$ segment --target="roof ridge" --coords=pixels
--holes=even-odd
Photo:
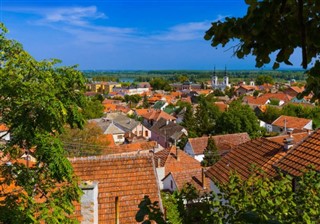
[[[95,156],[81,157],[77,157],[69,158],[67,159],[71,162],[81,161],[100,160],[105,160],[124,159],[128,159],[149,158],[153,158],[153,153],[139,153],[139,151],[136,153],[128,153],[114,154]]]

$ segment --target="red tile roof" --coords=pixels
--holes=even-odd
[[[205,178],[204,183],[203,185],[202,176],[202,168],[198,169],[192,169],[181,171],[172,172],[170,173],[172,176],[177,186],[177,189],[180,190],[184,188],[188,183],[194,186],[200,193],[209,192],[210,190],[210,179],[206,177]]]
[[[4,124],[0,124],[0,131],[2,132],[7,131],[10,129]]]
[[[220,135],[212,136],[219,151],[222,154],[236,146],[245,142],[249,141],[250,139],[249,135],[246,133],[235,133],[237,134],[232,134]],[[190,143],[195,154],[196,155],[203,154],[204,150],[207,146],[208,138],[210,137],[206,136],[205,137],[189,138],[189,143]]]
[[[214,106],[215,104],[219,109],[222,113],[223,112],[227,111],[227,110],[229,106],[229,105],[221,101],[217,102],[214,102]]]
[[[251,173],[250,169],[254,166],[258,169],[262,169],[266,175],[271,176],[276,176],[276,170],[272,166],[275,162],[279,160],[285,153],[282,145],[271,141],[264,138],[259,138],[242,144],[232,150],[227,154],[223,157],[216,163],[208,169],[206,173],[208,177],[214,181],[222,182],[227,182],[231,171],[235,171],[239,174],[242,179],[247,179]]]
[[[159,159],[160,161],[160,167],[165,167],[165,175],[169,174],[171,172],[183,171],[191,169],[201,169],[201,167],[200,162],[190,156],[183,151],[179,149],[178,150],[178,159],[177,156],[177,148],[174,146],[170,146],[172,147],[167,148],[156,153],[155,154],[154,156],[156,167],[159,167]]]
[[[161,110],[148,110],[150,111],[145,114],[140,115],[147,120],[152,120],[157,121],[161,118],[165,118],[163,119],[172,121],[177,119],[176,118]]]
[[[136,154],[134,155],[116,155],[93,157],[87,157],[70,159],[75,173],[80,179],[80,181],[97,181],[98,183],[99,223],[114,223],[115,215],[115,198],[119,196],[119,215],[120,223],[136,223],[135,216],[138,210],[138,206],[146,194],[150,197],[151,201],[159,201],[161,202],[157,180],[156,172],[153,163],[153,156],[150,154]],[[79,210],[77,210],[76,215],[81,220],[81,215]],[[79,205],[75,208],[80,209]]]
[[[275,126],[282,127],[286,126],[286,128],[303,129],[308,123],[312,121],[311,119],[300,118],[291,116],[289,116],[282,115],[276,119],[276,120],[271,124]]]
[[[298,144],[306,138],[309,134],[308,132],[304,131],[305,132],[295,133],[294,133],[290,136],[289,134],[276,136],[272,137],[268,137],[267,139],[280,144],[284,144],[284,141],[285,139],[290,137],[293,138],[295,145]]]
[[[320,171],[320,128],[313,133],[308,136],[304,141],[295,147],[289,150],[287,154],[280,160],[274,166],[285,172],[290,174],[294,176],[300,176],[304,170],[306,170],[308,166],[312,165],[316,170]]]
[[[147,151],[151,150],[157,146],[157,142],[153,141],[147,141],[143,142],[136,142],[128,144],[117,145],[109,146],[103,150],[103,154],[110,154],[127,153],[135,153],[139,151]]]

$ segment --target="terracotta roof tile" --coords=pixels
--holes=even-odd
[[[161,118],[165,119],[166,120],[176,120],[176,118],[172,116],[161,110],[149,110],[149,112],[145,114],[140,115],[147,120],[152,120],[157,121]]]
[[[106,156],[79,158],[70,159],[75,173],[80,179],[80,181],[97,181],[98,183],[99,223],[114,223],[115,215],[115,197],[119,197],[120,223],[136,223],[135,216],[138,210],[138,206],[146,194],[150,197],[151,201],[157,201],[161,202],[155,169],[153,163],[153,159],[152,154],[136,154],[134,155],[115,155]],[[79,209],[77,212],[77,217],[81,216]],[[76,208],[80,209],[79,204]]]
[[[172,172],[170,173],[173,177],[178,189],[179,190],[183,189],[184,186],[188,183],[192,185],[199,191],[202,193],[211,191],[210,190],[210,179],[206,177],[204,177],[205,179],[204,184],[203,186],[202,173],[202,168],[197,168],[199,169],[192,169],[180,171]]]
[[[304,131],[305,132],[295,133],[294,133],[290,136],[289,134],[276,136],[272,137],[268,137],[267,139],[280,144],[284,144],[284,141],[285,139],[290,137],[293,138],[295,145],[298,144],[306,138],[309,134],[308,132]]]
[[[238,145],[248,141],[251,139],[247,133],[235,133],[237,134],[232,134],[220,135],[212,136],[215,141],[215,143],[220,153],[223,154],[227,151]],[[207,146],[208,139],[209,137],[207,136],[205,137],[189,138],[189,140],[188,140],[192,147],[195,154],[196,155],[204,154],[203,153],[204,151]]]
[[[7,131],[10,129],[4,124],[0,124],[0,131],[2,132]]]
[[[154,157],[156,166],[158,167],[158,159],[160,159],[160,165],[161,167],[165,167],[165,175],[169,174],[170,172],[174,172],[187,170],[192,169],[201,169],[201,167],[200,162],[190,156],[183,151],[179,149],[178,149],[174,146],[170,146],[172,147],[167,148],[156,153],[155,153]],[[178,153],[178,159],[177,156],[177,151]]]
[[[130,153],[135,153],[139,151],[149,151],[156,147],[157,146],[157,142],[153,141],[147,141],[143,142],[136,142],[128,144],[117,145],[109,146],[103,150],[103,154],[107,154]]]
[[[221,101],[217,102],[214,102],[214,106],[215,104],[219,109],[222,113],[223,112],[227,111],[227,110],[229,106],[229,105]]]
[[[280,127],[284,127],[284,126],[286,122],[286,128],[300,129],[304,129],[304,128],[308,123],[312,121],[311,119],[300,118],[291,116],[289,116],[282,115],[276,119],[272,124],[272,125]]]
[[[232,150],[211,167],[207,171],[206,173],[209,178],[215,181],[222,182],[227,182],[231,171],[235,171],[239,174],[242,179],[247,179],[251,173],[250,170],[254,165],[258,169],[262,169],[266,175],[271,176],[276,176],[276,170],[272,166],[275,162],[279,160],[285,153],[282,145],[271,141],[264,138],[257,138],[259,139],[252,140],[242,144]]]
[[[312,165],[316,170],[320,171],[320,128],[313,133],[308,136],[305,140],[295,147],[289,150],[287,154],[279,161],[274,166],[292,175],[297,176],[301,175],[304,170],[309,166]]]

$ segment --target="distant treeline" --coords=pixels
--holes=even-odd
[[[213,74],[213,71],[204,71],[182,70],[163,70],[155,71],[157,70],[147,71],[140,70],[136,71],[113,71],[91,70],[82,71],[86,77],[91,78],[96,81],[119,81],[120,78],[133,78],[136,82],[140,82],[149,81],[155,77],[161,77],[167,79],[171,81],[177,81],[182,76],[188,77],[189,80],[195,82],[200,82],[206,80],[210,80]],[[306,77],[304,71],[298,70],[258,70],[260,71],[252,70],[231,70],[227,72],[228,77],[229,75],[230,80],[241,80],[246,81],[251,80],[255,80],[256,77],[262,75],[267,75],[272,77],[276,82],[287,81],[294,79],[297,81],[305,81]],[[225,71],[219,70],[215,72],[217,76],[223,78]]]

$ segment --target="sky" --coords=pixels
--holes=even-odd
[[[243,0],[79,0],[0,0],[0,18],[9,31],[8,38],[18,40],[28,52],[38,60],[54,58],[62,60],[62,65],[78,65],[81,70],[202,70],[222,70],[226,67],[231,70],[240,69],[256,70],[253,58],[237,59],[230,48],[214,48],[203,38],[205,33],[210,27],[211,22],[222,20],[226,17],[243,17],[246,13],[247,7]]]

